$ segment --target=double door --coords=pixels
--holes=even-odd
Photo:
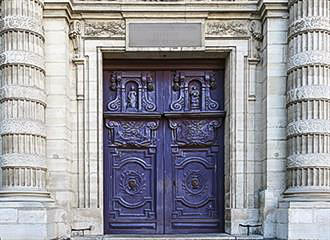
[[[224,171],[223,146],[224,131],[223,94],[223,72],[212,70],[178,70],[168,71],[104,71],[104,78],[104,223],[105,233],[141,233],[148,234],[222,232],[224,227],[223,178]]]

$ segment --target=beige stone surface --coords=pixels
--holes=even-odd
[[[265,238],[292,239],[330,239],[330,208],[329,109],[330,90],[329,57],[329,33],[330,29],[329,0],[314,0],[312,6],[308,0],[250,1],[182,1],[147,1],[125,0],[107,1],[63,0],[2,0],[0,27],[0,240],[57,239],[72,236],[71,228],[83,228],[92,226],[92,230],[85,233],[91,237],[75,239],[110,239],[103,236],[103,170],[102,65],[104,58],[120,57],[127,58],[128,54],[136,58],[161,58],[165,53],[174,57],[198,57],[206,59],[211,55],[225,60],[225,184],[225,223],[227,235],[206,235],[188,239],[261,239]],[[201,22],[203,26],[203,48],[195,49],[182,47],[178,48],[127,48],[128,22]],[[263,227],[252,229],[253,237],[245,238],[246,230],[239,227],[240,223],[262,223]],[[31,171],[40,179],[34,186],[29,186],[32,180],[21,177]],[[164,235],[153,239],[167,239]]]

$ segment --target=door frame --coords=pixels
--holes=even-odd
[[[247,186],[245,182],[245,173],[240,170],[246,171],[246,153],[242,151],[236,151],[236,149],[244,149],[246,143],[238,140],[243,138],[243,132],[247,132],[245,121],[247,112],[244,107],[247,101],[244,97],[249,90],[249,81],[255,81],[250,77],[257,76],[257,61],[247,61],[250,49],[250,43],[249,38],[241,39],[218,39],[206,42],[205,50],[201,51],[178,49],[171,50],[167,49],[155,51],[140,49],[135,52],[126,51],[124,41],[99,39],[88,38],[84,39],[83,58],[74,59],[77,93],[77,117],[81,128],[77,149],[81,152],[77,161],[80,166],[87,166],[77,171],[79,180],[77,184],[77,200],[78,206],[75,210],[75,224],[83,225],[87,215],[96,224],[91,234],[103,234],[103,227],[104,223],[103,212],[103,99],[99,96],[103,96],[103,62],[107,59],[115,59],[168,58],[181,59],[190,58],[207,59],[212,58],[225,60],[225,110],[227,114],[225,122],[225,231],[232,234],[239,233],[239,222],[244,221],[248,210],[253,215],[257,214],[258,208],[243,208],[247,198]]]

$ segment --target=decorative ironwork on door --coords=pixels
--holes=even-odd
[[[116,71],[104,73],[104,195],[105,233],[183,233],[222,232],[224,227],[223,180],[223,122],[224,118],[223,105],[223,72],[219,71]]]

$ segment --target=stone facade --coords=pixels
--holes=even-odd
[[[192,1],[80,0],[2,0],[0,26],[0,218],[0,239],[16,240],[59,239],[75,236],[75,229],[92,227],[84,233],[91,239],[96,239],[95,235],[103,235],[103,132],[102,100],[103,64],[107,59],[158,58],[211,58],[223,59],[225,63],[225,228],[227,235],[219,234],[208,239],[231,239],[237,236],[246,237],[246,229],[238,225],[243,223],[262,224],[262,227],[250,229],[256,239],[330,239],[330,161],[329,122],[330,80],[329,59],[330,0],[226,1]],[[129,23],[161,23],[202,23],[201,47],[181,46],[177,47],[161,46],[132,47],[129,43]]]

